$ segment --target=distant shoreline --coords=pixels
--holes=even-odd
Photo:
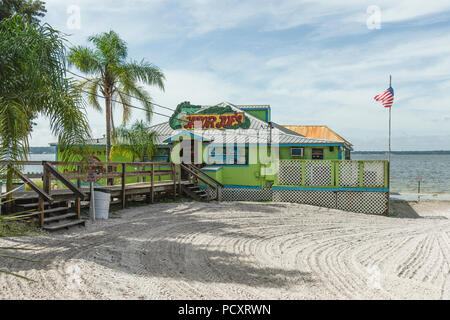
[[[391,154],[400,154],[407,155],[412,154],[410,155],[419,154],[425,154],[429,155],[431,154],[446,155],[450,155],[450,150],[446,150],[438,151],[440,150],[436,150],[434,151],[391,151]],[[389,151],[352,151],[352,154],[385,154]]]
[[[421,154],[425,154],[429,155],[431,154],[446,155],[450,155],[450,150],[435,150],[431,151],[394,151],[390,152],[393,154],[412,155]],[[55,154],[55,148],[53,147],[31,147],[30,150],[30,154]],[[352,154],[385,154],[388,152],[386,151],[352,151]]]

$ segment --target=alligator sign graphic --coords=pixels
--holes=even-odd
[[[188,102],[183,102],[177,106],[175,113],[170,117],[169,124],[172,129],[182,129],[191,130],[195,129],[198,124],[200,124],[202,130],[213,129],[236,129],[240,128],[244,129],[248,129],[250,125],[250,119],[246,116],[244,112],[237,112],[229,106],[224,107],[220,106],[215,106],[203,109],[201,106],[196,105],[192,105]]]

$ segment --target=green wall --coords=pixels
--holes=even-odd
[[[270,121],[270,117],[269,110],[267,109],[247,109],[243,108],[242,110],[250,114],[263,121]]]

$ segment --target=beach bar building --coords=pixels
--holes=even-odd
[[[386,161],[350,161],[351,143],[336,134],[330,139],[312,138],[271,121],[271,110],[269,105],[237,105],[225,102],[212,106],[192,105],[186,102],[179,104],[169,121],[151,127],[157,134],[158,153],[156,158],[169,157],[172,162],[194,165],[224,185],[221,198],[225,200],[281,201],[296,202],[360,212],[377,213],[385,213],[388,205],[388,181],[387,177],[388,165]]]
[[[279,125],[271,120],[271,109],[269,105],[238,105],[226,102],[211,106],[193,105],[186,101],[179,104],[168,121],[150,127],[149,129],[156,132],[157,151],[149,161],[171,162],[185,169],[184,180],[189,169],[201,171],[219,183],[223,188],[214,189],[206,189],[210,192],[221,193],[210,196],[225,201],[264,201],[293,202],[366,213],[385,214],[388,209],[388,161],[350,161],[352,144],[333,132],[319,137],[312,137],[311,132],[303,131],[297,127]],[[89,146],[97,157],[103,162],[104,139],[97,139]],[[195,181],[198,187],[207,188],[203,181]],[[113,159],[113,161],[126,161],[123,159]]]

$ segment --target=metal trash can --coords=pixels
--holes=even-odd
[[[110,192],[108,192],[103,189],[94,189],[95,215],[95,219],[108,219],[109,217],[109,213],[111,198]]]

